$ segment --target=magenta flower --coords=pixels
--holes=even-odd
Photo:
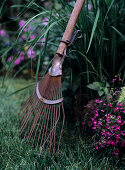
[[[31,46],[27,52],[27,54],[28,58],[32,58],[36,57],[35,51],[31,49],[33,48]]]
[[[20,64],[20,58],[19,58],[15,60],[14,64],[16,65]]]
[[[6,33],[4,30],[0,30],[0,36],[3,37],[7,34]]]
[[[97,112],[94,116],[94,117],[98,117],[98,113]]]
[[[98,123],[95,121],[92,123],[95,125]]]
[[[107,105],[110,107],[113,107],[111,103]]]
[[[27,39],[25,35],[22,35],[22,39],[26,40]]]
[[[112,79],[112,83],[114,83],[116,80],[117,79]]]
[[[102,103],[103,101],[99,99],[96,99],[95,102],[98,103]]]
[[[43,20],[43,24],[45,27],[48,23],[49,19],[48,18],[44,18]]]
[[[21,27],[24,27],[25,23],[24,19],[23,21],[22,19],[19,23],[20,28]]]
[[[31,35],[30,38],[31,40],[35,39],[35,35]]]
[[[20,59],[20,61],[23,61],[24,60],[24,56],[21,56]]]
[[[97,122],[99,123],[97,124],[102,125],[102,122],[100,121]]]
[[[11,55],[7,60],[9,62],[10,62],[12,58],[11,59]]]
[[[94,147],[98,150],[100,148],[97,146]]]

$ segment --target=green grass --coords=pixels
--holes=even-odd
[[[47,150],[44,150],[40,158],[38,157],[39,151],[38,147],[34,148],[25,145],[25,141],[20,139],[18,136],[19,131],[18,116],[17,114],[19,110],[21,104],[28,95],[28,90],[23,91],[15,94],[7,98],[5,95],[6,86],[7,88],[9,84],[7,95],[25,86],[32,81],[26,81],[21,79],[13,80],[10,79],[5,81],[4,88],[0,88],[0,169],[2,170],[6,169],[7,170],[14,169],[18,170],[19,169],[23,170],[28,169],[32,170],[41,169],[51,169],[78,170],[82,169],[91,170],[106,170],[110,170],[117,169],[118,160],[114,162],[114,158],[106,156],[99,156],[103,153],[97,153],[93,147],[92,149],[91,143],[87,142],[81,138],[79,134],[79,130],[73,127],[70,122],[66,121],[62,140],[60,152],[59,157],[57,162],[53,155],[49,156]],[[123,169],[120,166],[118,169]]]

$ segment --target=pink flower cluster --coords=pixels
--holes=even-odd
[[[10,62],[12,61],[15,66],[16,65],[19,65],[24,59],[29,58],[35,58],[36,57],[36,53],[35,52],[32,48],[33,47],[30,47],[27,52],[25,56],[24,52],[21,51],[19,54],[19,57],[16,59],[15,60],[13,56],[10,56],[7,61]],[[27,54],[27,58],[26,56]],[[13,62],[13,61],[14,61],[15,62]]]
[[[122,103],[117,103],[116,100],[116,95],[118,99],[119,91],[116,91],[112,93],[112,97],[109,97],[101,100],[99,99],[93,100],[89,102],[84,111],[85,117],[84,115],[84,120],[82,123],[83,126],[88,125],[88,127],[92,129],[93,133],[94,145],[96,149],[105,148],[107,147],[114,148],[115,153],[118,154],[119,150],[119,147],[125,147],[125,143],[123,139],[125,135],[125,131],[124,131],[123,127],[125,124],[125,103],[121,102]],[[117,153],[116,151],[117,149]]]

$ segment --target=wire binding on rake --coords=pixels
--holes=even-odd
[[[43,103],[53,105],[54,104],[58,104],[62,102],[63,102],[63,98],[62,98],[55,100],[50,100],[46,99],[43,97],[41,95],[39,91],[39,83],[37,83],[36,90],[37,97],[43,102]]]

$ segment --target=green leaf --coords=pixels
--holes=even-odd
[[[98,92],[99,96],[101,96],[105,93],[104,92],[103,90],[99,90]]]
[[[101,87],[103,85],[99,82],[93,82],[94,85],[98,87]]]
[[[96,16],[92,30],[90,39],[87,51],[86,53],[88,53],[89,50],[93,39],[95,30],[97,26],[97,24],[99,17],[100,13],[100,9],[98,8]]]
[[[93,84],[91,84],[87,85],[88,88],[94,90],[98,90],[98,87],[97,86]]]

